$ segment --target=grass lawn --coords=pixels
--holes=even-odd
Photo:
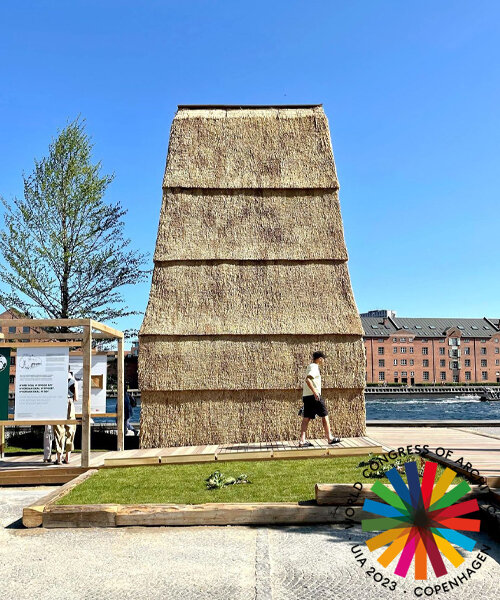
[[[316,483],[373,483],[376,479],[364,479],[363,468],[357,468],[359,462],[368,458],[361,456],[350,457],[285,460],[248,461],[132,467],[102,470],[75,488],[60,500],[57,504],[139,504],[160,503],[196,504],[211,502],[293,502],[314,500],[314,487]],[[216,470],[235,478],[245,473],[251,483],[234,485],[214,490],[206,489],[205,479]],[[443,471],[442,467],[438,467],[438,474]],[[382,482],[389,483],[385,477]]]

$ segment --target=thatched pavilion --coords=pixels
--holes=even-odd
[[[338,184],[327,120],[321,105],[299,106],[180,106],[172,124],[163,188],[163,199],[154,262],[154,272],[148,306],[140,333],[139,374],[142,393],[141,447],[293,439],[299,434],[302,379],[312,352],[320,348],[330,356],[322,369],[323,389],[335,435],[356,437],[365,433],[364,381],[365,370],[361,323],[351,289],[338,195]],[[321,432],[318,422],[309,435]]]

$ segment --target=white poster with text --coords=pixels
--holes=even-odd
[[[68,393],[68,376],[69,354],[68,348],[42,348],[18,347],[17,352],[15,387],[15,420],[46,420],[53,419],[58,420],[67,418]]]
[[[92,381],[91,388],[91,414],[106,414],[107,355],[92,355],[91,364],[91,377]],[[83,382],[83,357],[71,355],[69,359],[71,370],[77,383],[77,400],[75,403],[75,408],[76,414],[82,414]]]

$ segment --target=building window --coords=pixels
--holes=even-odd
[[[429,367],[429,360],[427,359],[423,359],[423,367]]]
[[[378,350],[378,354],[380,355],[384,355],[384,347],[380,347],[379,345]]]
[[[401,347],[400,349],[401,353],[406,353],[406,347]]]
[[[407,360],[405,359],[401,359],[400,365],[401,364],[402,366],[406,366],[407,364]]]
[[[470,347],[464,347],[464,355],[470,355]]]
[[[15,376],[14,375],[10,375],[9,378],[9,382],[10,384],[14,384],[15,380]]]
[[[470,362],[471,363],[470,359],[465,359],[465,362],[464,360],[465,367],[469,367],[471,366]]]
[[[411,371],[410,374],[411,377],[414,377],[415,374],[414,371]]]
[[[394,359],[393,362],[394,366],[397,366],[398,364],[398,359]]]
[[[468,338],[463,338],[463,342],[466,343],[470,343],[470,339]]]
[[[385,372],[379,372],[378,377],[379,381],[385,381]]]
[[[488,375],[487,371],[482,371],[482,372],[481,376],[483,381],[486,381],[488,379]]]
[[[481,359],[481,367],[487,367],[487,359]]]
[[[406,338],[402,337],[401,339],[400,337],[400,342],[403,343],[405,343],[406,342]]]
[[[441,343],[445,343],[445,338],[440,339],[438,340],[440,344]]]
[[[23,326],[22,330],[24,334],[25,333],[30,333],[30,327],[26,326]]]
[[[480,342],[482,343],[486,343],[487,340],[485,339],[481,339]]]
[[[453,381],[454,383],[458,383],[459,382],[459,378],[458,374],[454,374],[453,377]]]
[[[496,359],[495,361],[495,365],[497,366],[500,365],[500,359]]]
[[[393,342],[396,343],[397,343],[397,338],[395,337],[393,337]]]
[[[429,373],[428,371],[424,371],[423,374],[423,379],[424,381],[428,381],[429,379]]]
[[[445,359],[440,359],[440,367],[445,367],[446,363]]]
[[[393,353],[397,353],[398,350],[397,347],[393,347]]]
[[[385,367],[385,360],[383,359],[379,359],[379,362],[378,360],[379,367]]]
[[[446,381],[446,372],[440,372],[440,377],[442,381]]]
[[[411,346],[409,348],[409,353],[414,353],[414,348],[415,347]]]
[[[461,343],[460,342],[459,338],[450,338],[449,341],[449,345],[453,346],[457,346]]]
[[[494,338],[494,342],[497,343],[499,342],[499,338]]]
[[[428,339],[427,338],[423,338],[421,339],[422,343],[424,343],[428,342]]]
[[[408,342],[411,342],[409,343],[413,342],[414,337],[413,339],[413,337],[409,337],[408,340]]]
[[[428,347],[422,347],[422,354],[424,355],[428,355]]]
[[[439,354],[441,355],[445,355],[445,348],[439,348]]]
[[[481,355],[485,355],[487,351],[485,347],[481,347],[480,349],[480,353]]]
[[[500,348],[496,347],[495,346],[494,352],[495,354],[499,354],[500,352]]]
[[[406,371],[402,371],[401,376],[403,377],[407,377],[407,373]]]
[[[9,333],[16,333],[16,327],[14,326],[10,326],[9,329]]]
[[[468,381],[472,380],[471,379],[471,373],[470,371],[466,371],[465,374],[465,379]]]
[[[398,377],[398,373],[396,370],[394,373],[394,378],[396,379]]]
[[[414,359],[410,359],[409,362],[410,365],[414,365]]]
[[[457,361],[451,361],[451,368],[454,369],[458,369],[459,367],[459,362]]]

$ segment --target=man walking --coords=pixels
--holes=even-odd
[[[314,445],[306,441],[306,433],[310,419],[315,419],[317,414],[321,418],[325,434],[329,444],[335,444],[340,442],[340,438],[332,436],[328,416],[328,412],[321,396],[321,379],[320,368],[324,363],[326,356],[323,352],[317,351],[312,354],[312,363],[308,365],[306,372],[306,377],[303,384],[303,415],[299,447],[309,447]]]

